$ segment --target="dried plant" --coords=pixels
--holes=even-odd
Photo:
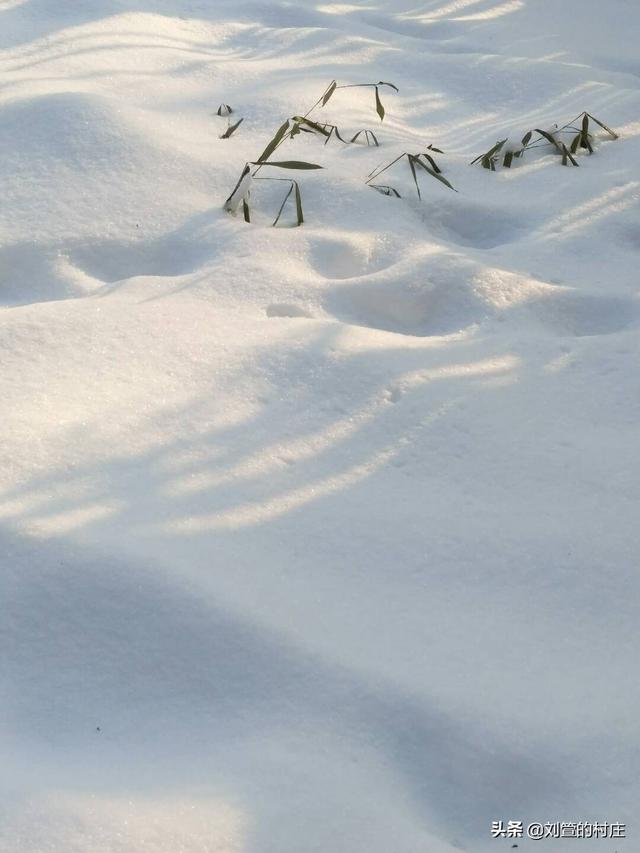
[[[337,125],[321,122],[315,122],[304,116],[295,116],[291,118],[295,125],[291,130],[290,135],[290,139],[302,132],[319,135],[323,137],[325,146],[334,135],[339,141],[345,144],[352,144],[357,143],[361,136],[364,136],[364,144],[371,146],[379,146],[379,142],[374,132],[368,129],[359,130],[349,139],[345,139],[341,133]]]
[[[583,112],[560,128],[556,125],[547,130],[536,128],[527,132],[522,138],[521,143],[514,147],[507,138],[499,141],[485,153],[478,156],[470,163],[473,165],[479,162],[484,168],[495,171],[501,156],[503,166],[510,169],[514,158],[521,158],[526,151],[549,145],[561,156],[563,165],[579,166],[574,155],[581,149],[586,149],[590,155],[594,153],[594,137],[590,129],[590,122],[593,122],[606,131],[611,139],[618,139],[618,135],[606,125],[588,112]],[[562,137],[570,135],[574,136],[569,145]]]
[[[374,132],[368,129],[364,129],[357,132],[349,141],[351,144],[356,143],[361,136],[364,135],[365,143],[368,146],[372,146],[379,147],[379,142]]]
[[[231,125],[230,117],[234,111],[228,104],[220,104],[216,112],[217,117],[218,116],[227,118],[227,127],[223,134],[220,135],[219,139],[229,139],[232,135],[238,128],[244,119],[240,118],[237,122]]]
[[[399,192],[391,186],[374,183],[378,177],[404,158],[407,160],[419,199],[422,198],[418,177],[418,170],[422,170],[442,183],[451,190],[456,191],[450,182],[444,177],[440,168],[432,155],[428,151],[444,153],[440,150],[428,145],[427,151],[415,154],[404,152],[389,163],[376,169],[367,176],[366,184],[385,195],[392,195],[396,197],[401,197]]]
[[[235,214],[242,208],[245,221],[251,222],[250,199],[251,188],[254,180],[284,180],[290,184],[273,223],[274,227],[279,222],[288,200],[293,195],[296,212],[296,225],[301,225],[304,221],[300,189],[297,181],[289,179],[262,177],[257,177],[261,169],[268,167],[298,170],[312,170],[324,168],[318,164],[295,160],[273,161],[270,158],[283,143],[303,132],[319,134],[324,138],[326,145],[333,135],[342,142],[356,143],[364,135],[365,144],[379,146],[378,139],[371,130],[360,130],[349,140],[344,139],[336,125],[312,121],[309,116],[316,108],[325,106],[338,89],[369,87],[375,89],[375,107],[380,120],[384,120],[385,110],[380,98],[380,87],[386,86],[398,91],[397,87],[393,84],[382,81],[375,83],[351,84],[340,86],[333,79],[315,104],[303,115],[294,115],[282,124],[257,160],[246,163],[233,191],[225,201],[224,209],[228,212]],[[228,105],[220,105],[217,115],[229,116],[232,111]],[[237,122],[234,126],[228,128],[223,138],[228,138],[241,122]]]
[[[323,139],[325,146],[334,137],[343,144],[361,144],[378,147],[380,143],[375,133],[369,129],[359,130],[351,136],[345,135],[336,124],[313,120],[309,115],[318,108],[323,109],[338,90],[350,88],[373,88],[376,112],[382,122],[386,113],[380,97],[380,87],[389,87],[397,92],[398,88],[393,83],[383,82],[338,85],[333,79],[318,99],[304,115],[294,115],[283,122],[258,158],[246,163],[236,185],[224,204],[225,211],[235,214],[242,208],[245,221],[251,222],[250,198],[253,181],[284,181],[288,186],[272,224],[276,226],[280,223],[290,198],[295,208],[295,224],[300,226],[304,221],[300,186],[295,179],[258,175],[264,167],[303,171],[322,169],[322,165],[299,160],[271,160],[279,146],[303,133],[315,135]],[[560,156],[563,165],[579,166],[576,155],[583,150],[593,154],[595,137],[592,131],[592,123],[599,126],[613,140],[619,136],[601,121],[588,112],[584,112],[561,127],[554,125],[551,129],[534,128],[528,131],[515,143],[507,137],[498,141],[488,150],[474,159],[471,164],[480,163],[485,169],[496,171],[498,164],[510,169],[515,159],[522,158],[527,152],[539,147],[549,147]],[[406,158],[418,197],[423,198],[418,176],[425,172],[451,190],[457,191],[444,175],[433,155],[444,152],[430,144],[425,150],[417,153],[404,152],[390,162],[373,170],[366,178],[366,185],[385,195],[400,198],[400,193],[394,186],[377,182],[380,176]],[[231,125],[230,116],[234,111],[228,104],[220,104],[216,115],[227,118],[228,126],[221,138],[229,138],[239,126],[243,118]]]

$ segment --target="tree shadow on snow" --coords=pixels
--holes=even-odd
[[[520,814],[566,789],[566,781],[545,760],[533,761],[506,748],[496,736],[455,720],[417,697],[306,652],[292,640],[249,621],[212,597],[203,597],[185,578],[169,577],[152,565],[126,563],[99,551],[61,543],[23,539],[5,532],[0,543],[7,560],[2,578],[3,624],[4,717],[18,744],[29,743],[39,752],[38,784],[134,796],[137,791],[212,788],[242,806],[252,826],[247,849],[259,853],[273,850],[279,819],[268,794],[277,779],[281,796],[302,821],[300,838],[324,839],[341,849],[342,818],[337,812],[332,828],[319,823],[309,803],[336,796],[339,811],[359,802],[349,784],[384,793],[389,773],[403,783],[414,818],[440,827],[442,834],[466,840],[486,834],[487,815]],[[384,825],[393,824],[393,802],[387,815],[378,803],[371,816],[378,837]]]

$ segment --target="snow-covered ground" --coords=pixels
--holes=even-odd
[[[9,853],[476,853],[512,849],[638,851],[640,844],[639,492],[640,8],[636,0],[295,0],[0,0],[0,307],[1,493],[0,852]],[[381,90],[387,117],[379,122],[371,89],[345,88],[312,115],[352,132],[372,127],[382,147],[348,146],[302,134],[277,152],[326,167],[299,175],[306,222],[302,228],[268,228],[275,197],[261,187],[252,197],[256,221],[249,225],[221,210],[246,161],[256,159],[285,117],[306,112],[333,78],[343,84],[390,80],[401,91]],[[621,134],[568,168],[542,148],[494,174],[468,162],[506,136],[566,122],[586,109]],[[537,840],[490,838],[493,820],[626,822],[628,840]],[[418,202],[406,163],[386,176],[404,197],[388,198],[363,185],[372,168],[432,143],[454,193],[424,173]],[[223,101],[245,120],[230,140],[220,140],[227,121],[213,114]]]

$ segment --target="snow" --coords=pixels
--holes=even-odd
[[[1,471],[0,853],[354,853],[476,853],[505,849],[632,851],[637,846],[640,750],[638,643],[639,354],[639,6],[632,0],[453,0],[354,0],[348,3],[230,0],[0,0],[0,237]],[[342,132],[373,128],[382,147],[346,146],[301,134],[278,150],[278,159],[309,160],[323,171],[270,173],[299,179],[305,218],[302,228],[270,228],[286,185],[253,182],[251,225],[221,209],[248,161],[255,161],[286,117],[305,113],[334,77],[340,84],[391,81],[401,90],[380,89],[387,116],[379,122],[372,89],[342,89],[310,117],[338,124]],[[567,122],[585,109],[618,131],[619,141],[598,133],[595,155],[578,154],[580,168],[562,168],[559,157],[540,147],[493,173],[469,162],[501,139]],[[627,822],[627,841],[491,839],[494,820]],[[384,197],[363,184],[372,169],[429,145],[456,194],[423,172],[419,202],[406,161],[383,174],[403,198]],[[230,104],[243,123],[228,141],[218,105]]]

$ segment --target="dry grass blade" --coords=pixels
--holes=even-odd
[[[589,117],[587,113],[584,113],[582,117],[581,127],[580,129],[572,141],[570,147],[570,153],[575,154],[578,150],[578,148],[584,148],[588,150],[591,155],[593,152],[593,147],[591,143],[589,129]]]
[[[285,209],[287,203],[293,193],[294,197],[296,216],[296,227],[301,225],[304,221],[300,189],[298,183],[294,179],[284,178],[261,177],[254,179],[258,181],[271,181],[284,182],[289,184],[288,189],[281,203],[276,216],[271,227],[277,226]]]
[[[290,181],[290,186],[279,209],[278,213],[273,223],[273,228],[277,225],[279,221],[287,202],[293,191],[294,185],[294,181]]]
[[[364,135],[366,145],[379,147],[379,142],[376,136],[373,131],[367,130],[360,130],[350,139],[350,143],[357,143],[358,139],[363,135]]]
[[[328,137],[331,133],[326,129],[328,125],[315,122],[305,116],[293,116],[294,127],[291,132],[291,136],[295,135],[296,131],[298,132],[301,130],[316,133]]]
[[[418,181],[417,176],[415,165],[417,159],[414,155],[406,154],[412,175],[416,189],[418,197],[421,201],[421,193]]]
[[[320,165],[302,161],[264,161],[259,163],[260,166],[269,166],[287,169],[302,170],[315,170],[325,168]],[[258,163],[253,164],[258,166]]]
[[[297,225],[299,226],[303,224],[304,220],[302,207],[300,190],[297,182],[293,180],[294,188],[296,209],[297,221]]]
[[[329,142],[332,136],[335,136],[338,140],[344,144],[347,144],[347,140],[344,139],[340,134],[338,127],[335,125],[325,125],[325,128],[328,128],[328,133],[327,137],[325,141],[325,146]]]
[[[570,148],[571,153],[575,154],[582,141],[582,132],[578,132],[574,138],[571,143]]]
[[[448,180],[441,174],[441,170],[436,167],[437,171],[432,168],[421,160],[420,157],[429,157],[425,154],[423,154],[412,157],[413,162],[450,189],[457,192]],[[432,157],[427,159],[432,160]]]
[[[542,129],[534,128],[535,132],[537,133],[556,148],[562,154],[562,146],[551,132]]]
[[[288,132],[290,127],[290,121],[288,118],[280,127],[273,138],[266,147],[261,155],[256,162],[259,164],[267,160],[284,139]]]
[[[229,126],[226,130],[220,137],[222,139],[226,139],[230,138],[244,120],[245,119],[241,118],[234,124]]]
[[[507,138],[497,142],[491,149],[475,158],[471,163],[472,166],[480,161],[483,168],[495,171],[495,161],[498,155],[507,141]]]
[[[251,185],[251,172],[250,165],[246,164],[232,192],[226,200],[224,205],[224,209],[229,212],[235,212],[241,203],[246,197]]]
[[[367,185],[384,195],[389,196],[393,196],[397,198],[401,198],[400,193],[394,188],[388,185],[383,185],[369,184]]]
[[[426,153],[421,154],[429,163],[434,172],[440,175],[441,170],[432,156]],[[435,151],[436,149],[430,149]],[[441,153],[443,152],[438,152]]]
[[[380,117],[381,121],[384,120],[385,110],[383,105],[380,99],[379,93],[379,89],[376,85],[375,89],[375,93],[376,111]]]
[[[369,183],[383,173],[389,169],[396,163],[404,157],[407,156],[406,153],[403,153],[386,165],[375,169],[368,175],[366,183]]]
[[[585,115],[597,124],[609,134],[611,138],[615,140],[619,139],[619,135],[598,119],[589,113],[585,113]]]
[[[562,154],[562,165],[567,166],[570,162],[572,166],[578,167],[579,165],[575,158],[564,143],[560,143]]]
[[[588,138],[589,126],[589,115],[585,112],[582,118],[581,131],[584,139]]]
[[[375,103],[376,111],[381,120],[384,120],[385,110],[381,100],[379,90],[381,86],[386,86],[391,88],[397,92],[399,92],[398,87],[391,83],[384,81],[380,81],[376,83],[369,83],[349,84],[336,87],[339,89],[350,88],[374,88],[375,96]]]
[[[334,79],[330,84],[328,88],[322,98],[321,102],[321,106],[324,107],[332,96],[335,91],[337,87],[337,83]]]
[[[329,142],[332,136],[334,136],[343,143],[347,145],[347,141],[341,136],[338,126],[332,124],[315,122],[304,116],[295,116],[290,120],[295,123],[289,135],[292,138],[302,131],[303,132],[314,133],[325,137],[325,145]]]

